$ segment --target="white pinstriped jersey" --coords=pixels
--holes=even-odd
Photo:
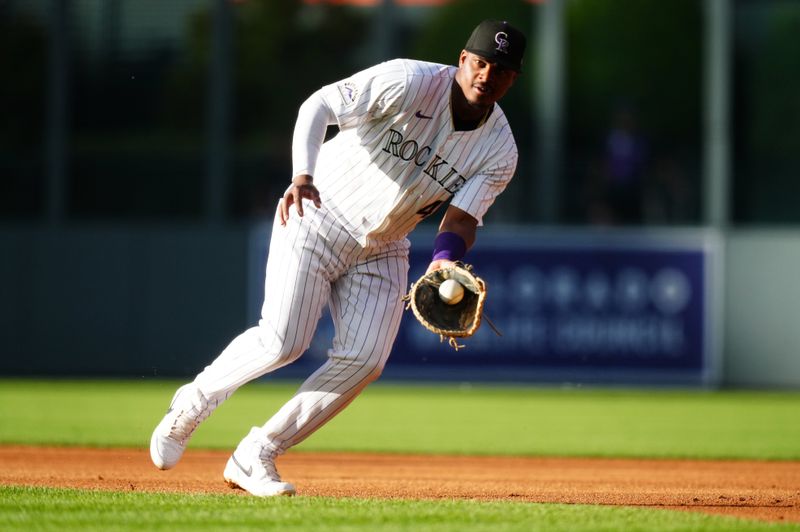
[[[329,306],[335,332],[326,362],[305,380],[296,394],[261,427],[255,428],[240,443],[225,469],[225,479],[257,495],[280,481],[252,474],[251,464],[270,460],[302,441],[346,407],[371,382],[378,378],[389,356],[401,322],[408,279],[408,242],[404,237],[423,219],[447,201],[481,221],[486,211],[513,176],[519,155],[505,115],[496,104],[486,122],[473,131],[454,130],[450,99],[456,67],[408,60],[395,60],[373,67],[319,90],[300,107],[293,143],[294,175],[311,174],[322,201],[321,208],[308,207],[303,218],[291,215],[285,224],[273,223],[265,281],[265,296],[260,323],[235,338],[215,360],[196,377],[187,399],[174,398],[181,417],[202,410],[206,416],[243,384],[295,361],[309,347],[324,307]],[[172,435],[179,417],[162,419],[151,440],[151,456],[158,467],[174,459],[177,442]],[[320,146],[325,125],[337,121],[340,134]],[[183,421],[199,423],[201,416]]]
[[[402,239],[422,220],[446,201],[472,215],[481,224],[485,213],[513,176],[518,158],[517,148],[507,119],[497,104],[486,122],[473,131],[458,131],[454,129],[449,96],[457,67],[411,60],[398,59],[372,67],[322,89],[321,95],[336,117],[341,132],[322,146],[315,170],[311,172],[324,204],[351,235],[364,247],[367,243]]]

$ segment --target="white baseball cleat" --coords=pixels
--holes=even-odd
[[[151,459],[157,468],[164,470],[173,468],[181,458],[186,448],[187,443],[197,426],[210,415],[214,408],[192,382],[179,388],[175,394],[165,416],[155,429],[151,437],[150,448]]]
[[[232,487],[237,487],[243,489],[256,496],[262,497],[281,496],[293,496],[296,492],[295,487],[291,484],[281,480],[274,463],[276,453],[268,447],[267,443],[260,434],[260,427],[253,427],[248,435],[241,442],[228,461],[223,474],[225,481]]]

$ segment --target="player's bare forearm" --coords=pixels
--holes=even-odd
[[[284,195],[279,204],[279,220],[281,225],[285,225],[289,218],[290,208],[294,203],[297,214],[301,217],[304,215],[302,203],[302,199],[310,199],[317,208],[321,207],[321,201],[319,192],[313,184],[313,177],[306,174],[302,174],[292,178],[292,185]]]
[[[440,222],[439,232],[451,232],[460,236],[465,242],[467,249],[471,248],[475,241],[478,222],[473,216],[462,210],[453,206],[449,206],[443,217],[441,224]]]

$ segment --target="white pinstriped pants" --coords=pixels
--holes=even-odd
[[[342,410],[371,382],[380,376],[398,331],[403,311],[402,297],[407,286],[409,242],[404,240],[363,249],[322,206],[321,210],[305,201],[303,219],[293,209],[286,227],[274,222],[266,271],[265,298],[259,324],[236,337],[216,360],[197,376],[195,383],[208,400],[221,402],[246,383],[296,360],[309,346],[325,305],[329,304],[335,330],[332,347],[328,352],[328,360],[304,382],[297,392],[262,428],[278,454],[302,441]]]

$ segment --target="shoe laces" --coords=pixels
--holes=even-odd
[[[198,392],[199,404],[193,402],[190,407],[181,409],[174,418],[170,430],[169,437],[183,444],[189,439],[199,424],[209,417],[213,409],[207,400]]]
[[[276,468],[275,464],[276,452],[265,445],[262,444],[261,449],[258,455],[258,459],[263,466],[266,472],[266,478],[275,481],[281,481],[281,478]]]

